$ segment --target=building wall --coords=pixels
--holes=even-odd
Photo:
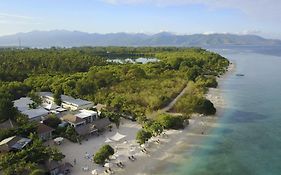
[[[92,102],[91,104],[83,105],[84,106],[79,106],[79,109],[83,109],[92,108],[93,106]]]
[[[72,110],[75,111],[73,110],[85,109],[93,107],[93,104],[92,103],[90,104],[79,106],[78,106],[71,104],[63,102],[62,103],[62,107],[66,109]]]
[[[66,109],[73,110],[73,111],[78,109],[78,107],[71,104],[66,103],[62,102],[62,107]]]
[[[73,104],[68,103],[63,101],[61,105],[63,108],[67,109],[72,110],[85,109],[93,107],[93,104],[92,103],[85,105],[80,106]],[[40,97],[44,100],[43,101],[49,104],[54,103],[54,99],[53,97],[45,96]]]
[[[41,121],[44,116],[45,118],[48,114],[47,115],[43,115],[32,118],[29,119],[32,121]]]
[[[49,104],[53,103],[54,102],[54,98],[46,96],[45,96],[40,97],[44,100],[42,101],[45,102]]]
[[[48,140],[52,139],[52,132],[48,132],[48,133],[39,134],[41,135],[39,137],[43,140]]]

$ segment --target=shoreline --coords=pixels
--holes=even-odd
[[[227,104],[222,94],[221,89],[221,84],[224,79],[234,72],[235,68],[235,64],[233,63],[229,65],[228,70],[224,75],[217,79],[219,86],[216,88],[209,88],[206,98],[212,101],[217,110],[216,115],[212,116],[204,116],[197,114],[192,115],[190,120],[190,124],[183,130],[178,131],[174,130],[167,131],[169,138],[165,140],[161,140],[162,144],[158,145],[154,145],[150,148],[148,148],[149,152],[151,150],[149,156],[140,156],[136,161],[132,162],[127,162],[125,170],[117,171],[116,174],[121,175],[133,175],[131,174],[140,175],[145,175],[156,174],[160,172],[165,172],[165,174],[169,174],[168,170],[170,166],[177,164],[183,160],[182,153],[190,155],[198,148],[203,146],[201,143],[204,138],[208,137],[212,137],[210,134],[213,129],[218,126],[217,120],[224,114],[224,110]]]

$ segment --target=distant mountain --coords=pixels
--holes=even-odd
[[[208,47],[209,46],[241,46],[245,45],[250,46],[281,46],[281,40],[266,39],[259,36],[251,35],[218,34],[212,34],[206,35],[202,34],[186,35],[175,35],[170,33],[164,32],[152,35],[142,34],[116,33],[106,34],[88,33],[76,31],[56,30],[51,31],[34,31],[26,33],[20,33],[12,35],[4,36],[0,37],[0,46],[18,46],[21,41],[21,46],[32,47],[50,47],[54,46],[63,47],[90,46],[178,46],[182,47],[187,46],[187,47],[194,46]]]

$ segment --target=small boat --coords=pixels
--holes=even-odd
[[[243,74],[236,74],[236,76],[246,76]]]

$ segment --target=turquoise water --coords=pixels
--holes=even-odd
[[[281,175],[281,57],[251,53],[233,53],[231,54],[222,54],[232,61],[236,63],[236,71],[232,75],[228,76],[221,86],[223,94],[228,104],[224,114],[218,121],[219,125],[212,132],[213,137],[203,140],[204,147],[198,149],[190,155],[190,153],[185,155],[186,160],[179,164],[169,168],[169,173],[177,175],[256,175]],[[234,75],[237,73],[243,73],[246,77],[238,77]]]

